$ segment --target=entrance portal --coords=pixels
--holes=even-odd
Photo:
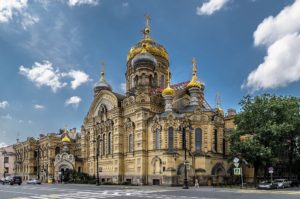
[[[153,185],[160,185],[160,180],[158,179],[153,179]]]

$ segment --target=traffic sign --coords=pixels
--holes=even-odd
[[[241,168],[234,168],[234,175],[241,175]]]
[[[238,163],[234,163],[235,168],[236,167],[239,167],[239,163],[237,162]]]
[[[239,162],[239,158],[235,157],[233,160],[234,163],[238,163]]]
[[[273,167],[269,167],[268,170],[270,174],[273,173],[274,173],[274,168]]]

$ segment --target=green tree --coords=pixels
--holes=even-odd
[[[291,172],[299,153],[300,121],[300,102],[299,98],[293,97],[273,96],[275,95],[264,94],[264,95],[255,97],[247,96],[242,99],[240,103],[241,107],[241,112],[234,117],[234,121],[236,128],[230,135],[230,153],[231,157],[237,156],[244,159],[254,166],[254,183],[256,183],[257,171],[264,166],[273,165],[279,162],[286,164]]]

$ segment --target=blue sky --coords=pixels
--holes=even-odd
[[[102,61],[105,63],[106,80],[112,85],[114,91],[122,93],[122,85],[125,81],[126,58],[129,48],[141,39],[141,31],[145,24],[144,16],[147,12],[151,17],[151,36],[165,47],[169,53],[173,84],[191,79],[191,61],[194,56],[198,62],[198,76],[206,85],[205,93],[207,101],[214,107],[216,93],[221,93],[221,105],[225,110],[232,107],[239,109],[238,103],[243,96],[249,93],[256,95],[266,92],[283,95],[300,96],[299,86],[300,72],[300,0],[154,0],[150,1],[140,0],[0,0],[0,143],[13,144],[18,136],[22,140],[29,136],[37,136],[41,133],[57,132],[59,128],[75,127],[79,129],[93,99],[93,84],[99,79]]]

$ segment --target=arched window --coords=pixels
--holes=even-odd
[[[96,142],[97,146],[97,150],[96,148],[97,151],[97,155],[100,155],[101,153],[101,137],[99,134],[97,138],[97,144]]]
[[[226,141],[223,137],[223,155],[227,154],[226,153]]]
[[[106,153],[105,140],[106,137],[104,133],[103,135],[102,146],[102,154],[105,155]]]
[[[200,128],[196,128],[195,131],[195,148],[197,152],[200,152],[202,149],[202,130]]]
[[[131,87],[132,89],[135,85],[135,80],[133,75],[131,78]]]
[[[155,149],[160,149],[160,130],[157,128],[155,132]]]
[[[128,146],[129,144],[128,148],[129,152],[133,152],[133,136],[134,135],[130,134],[128,140]]]
[[[169,152],[172,152],[174,148],[174,138],[173,127],[169,127],[168,132],[168,148]]]
[[[138,86],[138,80],[139,82],[138,77],[139,76],[135,76],[134,81],[134,85],[135,87]]]
[[[215,152],[218,152],[218,133],[216,128],[214,131],[214,148]]]
[[[108,154],[112,154],[112,142],[111,144],[112,140],[111,131],[108,135]]]
[[[86,145],[87,157],[91,156],[90,155],[90,133],[88,132],[86,136]]]
[[[165,80],[164,75],[161,75],[160,86],[162,88],[164,88],[164,82]]]
[[[158,86],[158,80],[157,73],[155,73],[154,76],[154,81],[153,79],[154,86]]]
[[[143,72],[142,77],[142,81],[141,85],[146,85],[146,76]]]
[[[185,149],[186,147],[186,130],[184,127],[182,130],[182,149]]]
[[[61,148],[57,147],[55,149],[55,155],[59,154],[60,153],[60,149]]]

